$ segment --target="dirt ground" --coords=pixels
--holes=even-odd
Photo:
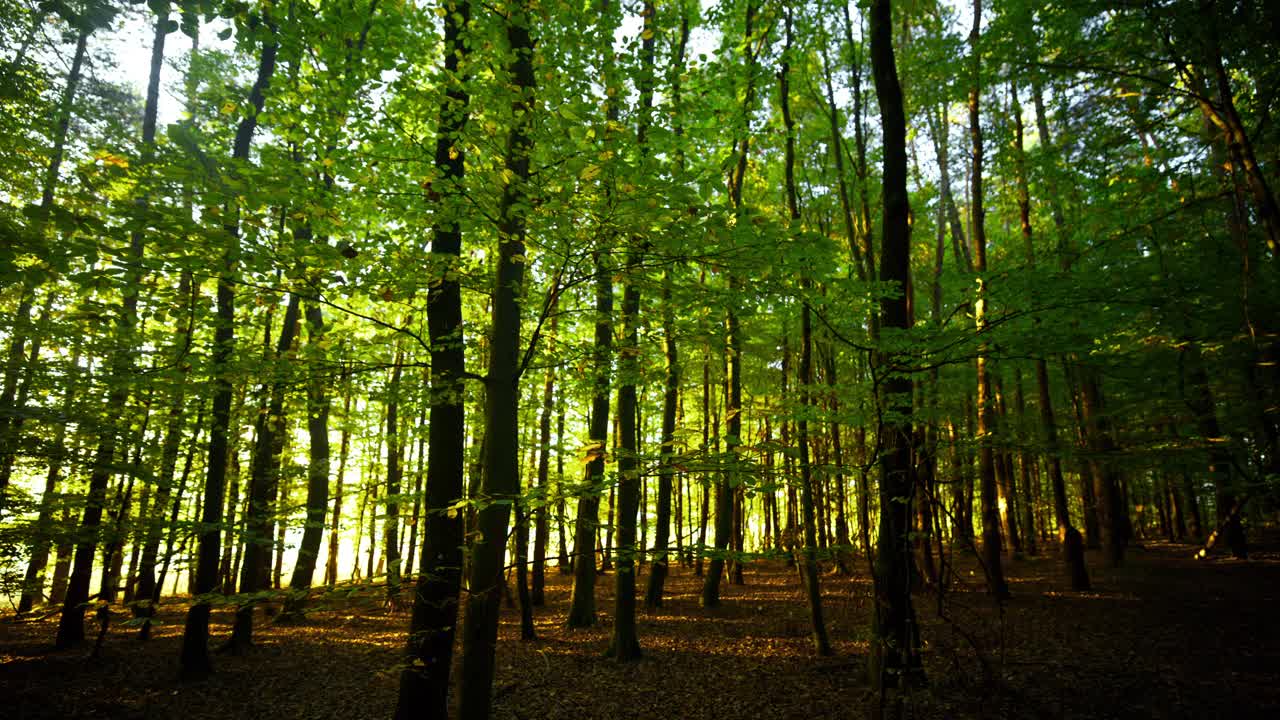
[[[1280,718],[1280,539],[1274,535],[1247,560],[1192,560],[1190,547],[1155,543],[1130,551],[1125,567],[1105,571],[1091,553],[1092,593],[1068,592],[1055,557],[1025,558],[1006,564],[1014,599],[999,607],[984,592],[972,561],[956,556],[953,581],[940,602],[935,591],[916,595],[928,684],[900,697],[902,716],[926,718]],[[708,612],[698,607],[699,578],[683,567],[672,570],[665,607],[640,613],[639,634],[645,657],[624,666],[602,657],[611,630],[613,574],[598,578],[600,625],[592,630],[565,630],[570,578],[549,570],[546,607],[536,609],[538,641],[520,642],[517,610],[504,610],[497,654],[495,718],[721,718],[738,720],[868,717],[876,702],[863,680],[871,593],[862,559],[855,577],[823,576],[824,604],[835,656],[820,659],[811,652],[808,617],[796,573],[777,561],[749,565],[744,586],[723,585],[723,607]],[[167,602],[150,642],[139,641],[122,608],[97,660],[85,650],[53,652],[56,617],[22,622],[0,619],[0,718],[164,718],[236,720],[242,718],[388,718],[392,712],[408,612],[383,609],[381,588],[357,587],[326,595],[304,625],[258,625],[256,650],[244,656],[217,655],[212,679],[184,684],[176,679],[184,606],[178,598]],[[214,643],[230,634],[231,610],[219,609],[213,617]]]

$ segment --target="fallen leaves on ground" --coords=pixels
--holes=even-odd
[[[1249,561],[1193,561],[1187,546],[1154,543],[1131,551],[1123,568],[1102,569],[1091,554],[1092,592],[1068,591],[1057,558],[1044,556],[1007,562],[1013,599],[1000,607],[984,593],[975,563],[957,553],[940,615],[935,591],[916,595],[928,684],[895,698],[907,717],[963,718],[1205,717],[1280,717],[1280,624],[1274,615],[1280,593],[1280,553],[1266,546]],[[822,659],[813,654],[808,613],[797,574],[780,562],[759,562],[748,567],[745,585],[722,584],[722,607],[699,608],[700,579],[684,568],[672,568],[663,608],[639,611],[638,630],[644,658],[624,665],[603,657],[612,629],[613,573],[597,578],[598,625],[585,631],[566,629],[570,578],[549,568],[545,607],[535,608],[538,640],[520,641],[518,612],[505,609],[497,649],[494,715],[498,719],[695,718],[751,720],[865,717],[879,701],[864,682],[871,594],[867,575],[823,575],[824,608],[835,655]],[[365,592],[328,594],[300,625],[257,622],[255,650],[241,656],[215,655],[216,674],[201,682],[179,683],[177,665],[185,607],[178,598],[166,601],[150,641],[138,641],[135,629],[116,624],[96,660],[84,650],[53,651],[56,617],[0,624],[0,718],[236,720],[242,718],[388,718],[393,711],[408,614],[384,608],[379,588]],[[229,636],[232,610],[214,612],[211,646]]]

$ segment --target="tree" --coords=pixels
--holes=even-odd
[[[225,227],[227,245],[223,255],[217,285],[217,314],[212,361],[214,389],[204,495],[202,505],[198,558],[193,591],[196,598],[187,615],[181,654],[181,669],[184,677],[197,678],[213,671],[208,652],[208,630],[211,607],[206,595],[214,591],[217,586],[223,492],[227,469],[227,454],[233,392],[229,369],[234,349],[235,327],[235,270],[238,253],[239,228],[235,221],[237,214],[233,205],[227,214],[230,222]],[[273,36],[268,36],[262,44],[257,74],[249,95],[249,110],[237,126],[231,156],[233,162],[247,162],[254,133],[276,65],[278,47]]]
[[[880,523],[874,576],[875,610],[872,623],[872,646],[868,661],[871,684],[878,689],[901,687],[922,676],[918,630],[912,604],[912,555],[910,538],[912,494],[916,485],[911,460],[910,379],[895,368],[894,356],[886,354],[880,358],[880,422],[877,431],[881,439],[880,470]],[[871,59],[884,136],[885,156],[883,167],[884,198],[880,274],[881,282],[896,283],[902,292],[880,300],[883,330],[909,328],[906,292],[910,279],[906,144],[906,124],[892,41],[892,8],[889,0],[876,0],[870,11]]]
[[[488,371],[486,382],[484,475],[477,526],[478,535],[472,549],[469,585],[471,592],[466,608],[459,715],[464,718],[485,718],[489,716],[502,582],[501,571],[511,504],[519,492],[518,411],[521,358],[520,348],[521,302],[525,279],[524,261],[528,182],[536,102],[531,12],[526,6],[516,6],[504,17],[508,56],[506,69],[512,79],[512,124],[508,132],[503,166],[509,173],[501,198],[497,226],[500,244],[495,281]]]

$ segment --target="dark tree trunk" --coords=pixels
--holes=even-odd
[[[594,334],[594,382],[587,446],[590,460],[586,465],[584,485],[579,496],[574,538],[574,578],[567,624],[570,628],[592,627],[596,622],[595,583],[596,573],[595,548],[599,516],[599,498],[604,486],[604,471],[608,432],[610,371],[612,351],[612,322],[613,302],[612,273],[602,254],[596,253],[596,320]]]
[[[430,341],[430,399],[423,545],[406,650],[406,667],[402,670],[395,718],[402,720],[420,716],[448,718],[448,693],[463,567],[464,514],[447,510],[464,497],[465,451],[465,361],[461,290],[456,270],[462,251],[461,225],[457,217],[446,212],[434,228],[431,252],[440,263],[437,280],[428,285],[427,318]],[[440,195],[450,209],[460,210],[465,176],[465,145],[459,141],[469,119],[469,61],[471,41],[465,36],[472,12],[469,0],[442,0],[443,68],[453,81],[448,84],[438,115],[434,162],[441,181]]]
[[[386,512],[383,537],[387,574],[387,601],[394,603],[400,594],[401,570],[399,511],[402,476],[401,438],[399,422],[399,392],[403,368],[403,354],[397,350],[388,392],[386,430],[387,454],[386,481]]]
[[[30,557],[24,578],[23,587],[17,611],[19,615],[30,612],[43,597],[44,575],[48,562],[51,545],[50,539],[54,532],[55,496],[67,457],[66,437],[67,423],[58,423],[55,428],[45,485],[41,498],[34,537],[30,550]],[[63,414],[70,418],[79,389],[78,377],[79,373],[80,349],[77,343],[63,381],[64,385]]]
[[[81,644],[84,640],[83,616],[85,603],[89,600],[89,588],[99,528],[111,473],[110,464],[114,454],[115,437],[111,428],[102,431],[90,480],[84,513],[55,642],[56,648],[63,649]],[[52,208],[74,100],[81,76],[88,38],[92,30],[92,24],[85,21],[77,39],[77,43],[60,106],[54,146],[47,170],[42,193],[41,210],[47,214]],[[121,408],[128,397],[127,375],[129,353],[118,355],[117,381],[109,395],[107,408]],[[133,287],[126,290],[118,323],[126,335],[131,331],[136,312],[136,262]],[[23,345],[15,340],[16,356],[22,358]],[[0,503],[3,503],[4,487],[0,487]],[[19,309],[19,323],[23,318],[23,308]]]
[[[551,441],[551,418],[554,408],[555,366],[546,370],[538,429],[537,485],[539,497],[535,511],[534,551],[532,569],[531,603],[536,607],[545,603],[545,567],[550,528],[549,519],[551,489],[549,485]],[[558,322],[557,305],[553,302],[548,309],[551,314],[548,341],[554,342]]]
[[[528,561],[529,515],[526,502],[518,497],[512,504],[515,523],[513,535],[514,554],[512,552],[517,577],[516,581],[520,612],[522,640],[532,640],[536,639],[528,577]]]
[[[352,396],[349,373],[343,372],[340,379],[343,389],[342,427],[340,435],[339,463],[336,475],[337,479],[329,528],[328,552],[326,560],[325,583],[331,587],[337,583],[341,511],[344,498],[344,478],[349,453],[350,433],[350,416]]]
[[[325,377],[320,373],[312,371],[307,380],[307,421],[309,440],[309,461],[307,479],[306,521],[296,563],[289,584],[291,595],[284,616],[300,613],[305,608],[307,592],[311,587],[325,527],[325,513],[328,502],[330,449],[329,438],[329,416],[330,408]],[[322,308],[317,304],[308,301],[304,313],[309,331],[309,344],[323,354],[325,331]]]
[[[812,401],[812,388],[814,384],[811,314],[807,298],[803,300],[801,330],[801,350],[799,374],[801,405],[801,414],[797,422],[801,477],[801,503],[803,518],[804,543],[801,575],[808,601],[815,653],[821,656],[831,655],[831,650],[823,615],[821,587],[819,578],[813,485],[807,415]],[[795,129],[791,112],[790,89],[790,68],[793,34],[793,13],[789,8],[785,15],[785,43],[778,74],[781,111],[784,123],[785,137],[784,174],[790,233],[796,235],[802,230],[795,178]],[[802,274],[800,285],[802,293],[812,293],[812,282]]]
[[[213,591],[217,583],[223,493],[227,467],[227,454],[233,392],[230,367],[234,350],[234,317],[235,269],[239,251],[238,213],[234,209],[225,228],[230,243],[222,259],[217,286],[215,330],[210,372],[214,392],[212,418],[197,566],[195,572],[194,593],[197,597],[187,616],[181,655],[181,666],[183,677],[196,678],[208,674],[212,669],[208,651],[208,631],[211,606],[204,596]],[[253,135],[265,101],[265,93],[275,69],[278,46],[273,38],[266,41],[262,49],[256,78],[249,96],[251,111],[238,125],[234,140],[232,161],[247,162]]]
[[[732,517],[737,481],[737,448],[741,443],[742,422],[741,413],[741,354],[742,340],[739,317],[731,305],[725,314],[726,354],[725,441],[727,459],[716,485],[715,552],[709,564],[701,595],[702,607],[714,607],[720,605],[720,588],[725,562],[725,553],[733,533]],[[742,108],[743,117],[748,119],[755,106],[755,71],[758,59],[754,46],[756,41],[754,24],[759,8],[754,0],[749,0],[745,9],[744,48],[747,64],[747,81]],[[730,200],[736,215],[743,215],[743,188],[748,165],[751,138],[749,134],[741,138],[730,186]],[[740,280],[730,271],[727,284],[730,294],[741,291]],[[749,122],[744,122],[744,130],[750,126]]]
[[[1103,399],[1099,381],[1093,369],[1081,366],[1080,386],[1085,435],[1090,450],[1097,459],[1090,462],[1097,505],[1097,513],[1105,557],[1108,565],[1115,568],[1121,565],[1130,536],[1127,509],[1121,490],[1119,474],[1109,456],[1116,452],[1110,422],[1103,405]]]
[[[504,164],[512,179],[504,187],[498,211],[499,252],[493,297],[492,326],[486,392],[484,475],[481,498],[486,501],[478,515],[479,536],[472,546],[468,598],[465,614],[459,716],[465,720],[482,720],[490,716],[495,651],[501,596],[502,561],[511,503],[519,494],[518,453],[518,417],[520,369],[520,305],[525,273],[525,185],[529,180],[535,105],[534,44],[528,25],[533,17],[528,7],[514,7],[505,20],[509,56],[507,71],[512,84],[515,124],[509,129]]]
[[[996,421],[996,401],[992,392],[987,345],[980,346],[976,362],[977,378],[977,439],[979,443],[979,471],[982,517],[982,560],[990,593],[1003,599],[1009,595],[1001,563],[1001,516],[999,510],[995,448],[992,444]],[[981,0],[974,0],[974,23],[969,39],[971,48],[972,80],[968,102],[972,151],[972,173],[971,184],[973,254],[975,270],[979,275],[978,295],[974,303],[974,316],[978,333],[985,333],[987,326],[987,289],[981,277],[987,272],[983,193],[983,143],[979,109],[981,89],[979,38],[981,23]]]
[[[257,601],[251,596],[268,588],[269,573],[275,534],[274,518],[279,482],[279,463],[286,426],[284,403],[288,381],[283,362],[293,345],[299,322],[300,298],[293,292],[289,298],[273,359],[275,363],[271,383],[263,388],[261,393],[268,405],[258,413],[245,519],[245,544],[243,561],[239,575],[239,592],[251,598],[246,602],[242,602],[237,608],[229,649],[233,653],[243,652],[253,645],[253,614]]]
[[[906,685],[923,676],[919,652],[920,644],[912,601],[911,499],[915,486],[911,455],[911,379],[892,370],[893,356],[883,355],[878,360],[890,373],[883,382],[879,403],[895,413],[881,422],[878,431],[883,449],[880,460],[880,524],[874,580],[875,605],[868,673],[873,687],[880,689]],[[892,42],[892,12],[889,0],[872,0],[870,30],[870,53],[884,136],[883,197],[884,210],[879,281],[908,288],[910,279],[910,241],[908,198],[906,188],[906,130],[902,93],[898,78]],[[882,327],[907,329],[910,323],[907,296],[881,298]]]
[[[680,370],[671,299],[671,278],[669,270],[663,284],[663,337],[665,360],[665,375],[660,456],[659,480],[653,560],[651,564],[645,600],[646,608],[662,607],[664,585],[669,566],[670,542],[669,534],[671,522],[673,487],[672,481],[676,474],[675,461],[677,440],[675,436],[680,380]],[[678,508],[676,512],[677,558],[679,558],[682,526]]]
[[[638,416],[639,406],[637,380],[640,374],[639,316],[641,309],[640,283],[644,282],[638,272],[642,250],[637,239],[631,238],[626,260],[627,271],[622,300],[623,333],[619,348],[619,373],[622,380],[618,393],[619,426],[621,445],[618,455],[617,570],[615,577],[615,613],[612,637],[606,655],[623,662],[639,659],[642,654],[636,630],[636,580],[637,556],[644,545],[637,543],[636,515],[641,501]],[[636,141],[644,154],[653,100],[653,71],[655,46],[654,5],[652,0],[645,0],[642,12],[643,20],[640,91],[641,118]]]
[[[707,528],[709,519],[710,491],[711,482],[704,471],[700,477],[701,499],[699,506],[699,525],[697,545],[694,567],[696,576],[702,577],[704,573],[704,558],[706,547]],[[702,438],[701,449],[705,464],[712,452],[711,443],[711,422],[710,350],[708,346],[704,352],[703,364],[702,429]]]
[[[1195,415],[1198,430],[1203,439],[1209,446],[1209,474],[1215,485],[1217,530],[1214,535],[1221,533],[1234,557],[1247,559],[1248,549],[1239,506],[1243,501],[1233,484],[1233,465],[1230,451],[1224,442],[1216,415],[1215,402],[1204,361],[1198,345],[1188,340],[1183,343],[1181,350],[1187,381],[1187,402]]]
[[[558,547],[558,570],[561,575],[569,575],[573,573],[573,557],[569,554],[567,541],[568,531],[566,523],[567,516],[566,495],[564,480],[564,453],[565,407],[563,392],[557,400],[556,443],[557,482],[556,486],[559,498],[557,507]]]

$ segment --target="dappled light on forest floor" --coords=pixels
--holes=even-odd
[[[1186,546],[1150,544],[1116,570],[1101,569],[1091,554],[1097,587],[1086,593],[1064,591],[1055,554],[1006,562],[1014,596],[1000,612],[970,571],[972,559],[955,555],[956,577],[944,596],[942,619],[932,591],[915,596],[929,685],[908,695],[907,704],[917,717],[1265,717],[1280,706],[1280,628],[1270,620],[1280,593],[1280,566],[1271,561],[1211,565],[1189,559]],[[860,716],[871,696],[864,679],[870,606],[865,576],[823,575],[824,603],[835,655],[821,659],[813,654],[808,615],[795,570],[772,560],[748,567],[745,586],[724,584],[721,608],[698,608],[700,579],[684,568],[673,568],[663,608],[638,612],[642,660],[624,665],[602,657],[611,634],[614,576],[597,579],[598,625],[582,631],[565,628],[570,578],[548,572],[547,606],[535,609],[537,640],[520,642],[518,612],[507,606],[501,622],[495,688],[495,718],[842,718]],[[392,713],[408,614],[383,610],[379,593],[328,593],[303,623],[261,625],[255,651],[243,656],[215,655],[216,675],[203,683],[179,684],[176,663],[184,606],[172,600],[164,606],[150,642],[141,643],[120,609],[99,660],[87,659],[85,651],[52,652],[53,620],[0,624],[0,716],[29,718],[288,718],[386,718]],[[232,611],[224,608],[214,612],[214,638],[228,637]]]

